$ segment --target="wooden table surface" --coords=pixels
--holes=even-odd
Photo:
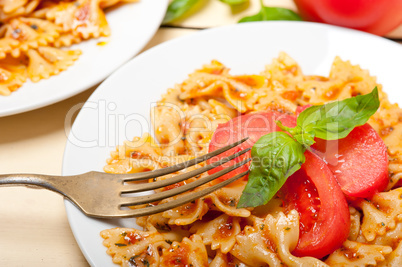
[[[0,266],[89,266],[77,244],[70,229],[63,203],[63,198],[57,194],[44,190],[30,189],[23,187],[1,187],[0,192]],[[64,118],[71,107],[79,103],[84,103],[95,89],[94,87],[82,93],[66,100],[40,109],[16,115],[0,118],[0,173],[38,173],[60,175],[61,171],[63,154],[68,132],[64,127]],[[161,27],[143,51],[168,40],[207,28],[236,23],[243,16],[254,14],[259,11],[259,0],[251,0],[247,10],[238,10],[232,11],[228,6],[217,0],[210,0],[205,2],[202,8],[199,12],[176,23],[171,27]],[[267,5],[288,7],[295,10],[292,0],[266,0]],[[390,36],[396,38],[402,45],[402,26]]]

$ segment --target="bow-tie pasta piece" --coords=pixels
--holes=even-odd
[[[143,266],[156,267],[160,266],[160,259],[159,252],[161,248],[168,248],[169,244],[165,242],[165,238],[154,229],[146,232],[135,229],[125,228],[113,228],[115,229],[105,230],[101,232],[102,239],[104,237],[103,245],[108,248],[107,253],[112,256],[113,262],[122,266]]]
[[[342,247],[331,254],[329,258],[325,262],[331,266],[376,266],[380,262],[384,261],[386,255],[392,252],[392,248],[388,246],[369,245],[364,243],[355,242],[348,240],[344,242]]]
[[[360,204],[362,210],[364,215],[363,220],[361,227],[362,232],[367,241],[373,241],[376,237],[384,235],[388,231],[393,229],[396,227],[397,223],[402,221],[402,188],[398,188],[388,192],[376,193],[370,201],[363,200]]]
[[[208,211],[208,207],[204,199],[198,199],[191,202],[176,208],[162,212],[162,216],[169,219],[168,224],[175,225],[188,225],[202,218]],[[181,197],[185,196],[185,195],[193,193],[195,191],[190,191],[192,192],[187,192],[180,195],[171,197],[163,200],[158,203],[163,204]],[[196,190],[200,190],[203,188],[199,188]]]
[[[18,12],[18,11],[27,7],[33,4],[33,2],[37,6],[40,1],[41,0],[0,0],[0,8],[1,12],[8,13]]]
[[[20,16],[26,16],[31,14],[37,7],[40,4],[41,0],[1,0],[0,3],[0,20],[1,22],[5,22],[13,18]]]
[[[49,8],[46,14],[46,18],[52,21],[63,29],[63,32],[70,32],[74,35],[84,39],[95,38],[102,36],[110,36],[110,29],[103,11],[99,6],[99,0],[79,0],[74,2],[64,2]]]
[[[296,246],[299,238],[299,217],[297,211],[293,210],[286,215],[280,211],[276,216],[268,215],[264,220],[256,218],[253,226],[246,226],[242,232],[236,237],[237,241],[230,253],[234,256],[250,266],[279,266],[310,266],[323,267],[327,265],[318,259],[310,257],[304,257],[300,258],[292,255],[291,252]]]
[[[123,145],[117,146],[116,151],[111,152],[111,157],[107,161],[108,165],[104,166],[104,171],[108,173],[134,173],[154,170],[159,168],[163,166],[161,162],[161,153],[159,145],[155,141],[147,132],[140,138],[136,137],[131,141],[125,141]]]
[[[193,235],[189,238],[185,237],[182,242],[173,242],[171,246],[162,250],[161,262],[160,267],[182,266],[206,267],[208,267],[208,257],[206,249],[201,237],[197,235]]]
[[[26,58],[22,57],[17,59],[10,57],[0,60],[0,95],[10,95],[14,91],[18,89],[26,81],[27,77],[26,65],[25,64]]]
[[[206,196],[205,199],[209,200],[210,205],[208,209],[221,211],[231,216],[246,217],[250,216],[251,212],[245,208],[238,208],[236,207],[239,200],[242,192],[247,182],[243,178],[237,181]]]
[[[225,214],[224,214],[208,222],[196,222],[190,230],[190,232],[196,233],[197,235],[201,236],[205,245],[211,245],[211,249],[214,250],[220,249],[221,253],[227,253],[231,250],[234,245],[236,241],[236,235],[240,233],[241,229],[240,224],[240,218],[236,217],[231,217]]]
[[[27,54],[29,58],[28,75],[33,82],[37,82],[44,77],[46,79],[53,75],[57,74],[61,71],[65,70],[68,66],[72,65],[74,61],[78,59],[78,58],[81,53],[79,50],[62,50],[57,48],[47,47],[40,47],[36,50],[30,49]]]
[[[11,20],[8,24],[3,25],[0,32],[4,32],[4,37],[13,39],[19,42],[19,45],[11,50],[10,54],[14,57],[19,57],[23,53],[27,51],[31,48],[37,48],[39,45],[44,46],[55,41],[55,38],[59,37],[60,28],[52,23],[48,21],[34,18],[19,18]]]

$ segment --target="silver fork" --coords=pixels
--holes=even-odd
[[[194,165],[207,160],[228,150],[244,142],[248,139],[246,138],[239,141],[202,156],[193,159],[189,161],[153,171],[131,174],[111,174],[93,171],[84,174],[69,176],[53,176],[37,174],[6,174],[0,175],[0,185],[14,185],[37,186],[59,193],[72,202],[88,216],[99,218],[114,218],[137,217],[153,214],[177,207],[202,197],[213,192],[246,175],[249,171],[246,171],[219,183],[205,189],[184,196],[160,205],[150,205],[147,207],[136,209],[123,209],[126,207],[143,204],[147,204],[186,192],[211,181],[249,162],[251,159],[244,160],[213,174],[173,189],[157,193],[139,196],[126,195],[130,193],[135,193],[144,192],[163,187],[189,179],[223,164],[249,151],[250,148],[240,151],[230,156],[213,163],[179,175],[163,180],[150,183],[135,184],[126,182],[137,181],[151,179],[166,175]]]

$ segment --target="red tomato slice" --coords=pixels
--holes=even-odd
[[[214,133],[209,146],[209,152],[210,152],[247,137],[250,137],[247,141],[234,148],[231,149],[209,160],[208,163],[219,161],[221,159],[229,156],[244,149],[252,147],[257,140],[262,136],[274,131],[280,131],[280,128],[276,125],[275,121],[280,120],[286,127],[294,127],[296,124],[296,117],[280,113],[272,112],[262,112],[260,113],[254,113],[233,118],[231,121],[219,125],[217,129]],[[248,152],[237,158],[211,170],[207,173],[211,174],[215,173],[223,169],[236,163],[251,157],[251,152]],[[219,178],[223,180],[228,179],[249,169],[249,163],[236,169]]]
[[[320,156],[327,162],[329,167],[340,185],[343,192],[347,195],[353,197],[371,198],[377,192],[384,191],[389,182],[388,173],[388,158],[386,146],[378,134],[369,124],[365,124],[354,129],[350,132],[348,136],[340,140],[328,141],[316,138],[316,143],[312,147],[322,153]]]
[[[386,146],[378,134],[369,124],[365,124],[356,128],[350,132],[348,136],[339,140],[328,141],[316,138],[316,143],[312,146],[328,165],[340,185],[342,190],[347,196],[354,197],[371,198],[377,192],[384,191],[389,182],[388,173],[388,158]],[[312,105],[306,105],[308,106],[298,107],[296,111],[296,116],[304,110]]]
[[[331,253],[340,247],[347,238],[349,233],[350,225],[350,215],[348,205],[344,196],[330,169],[318,156],[306,150],[305,154],[306,160],[299,171],[288,178],[280,193],[285,202],[285,206],[287,210],[297,209],[300,217],[300,231],[298,244],[291,254],[301,257],[306,256],[321,258]]]

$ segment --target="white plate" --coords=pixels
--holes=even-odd
[[[33,83],[29,80],[20,88],[9,96],[0,96],[0,117],[19,113],[35,109],[58,102],[81,92],[100,82],[115,70],[130,59],[142,49],[154,35],[160,24],[164,16],[168,4],[168,0],[140,0],[135,3],[124,4],[119,7],[109,10],[106,16],[112,32],[110,37],[96,39],[86,41],[72,47],[72,48],[82,50],[83,53],[77,61],[65,71],[46,80],[42,80],[37,83]],[[96,45],[101,41],[106,41],[106,45]]]
[[[402,66],[402,46],[382,38],[357,31],[319,24],[303,22],[263,22],[261,23],[246,23],[203,31],[164,43],[141,54],[114,73],[95,91],[78,116],[74,124],[66,146],[63,168],[63,175],[77,174],[93,170],[102,170],[106,159],[117,144],[121,144],[126,139],[130,140],[135,136],[141,136],[144,131],[150,131],[148,122],[151,103],[158,100],[161,94],[176,83],[183,81],[189,73],[216,58],[231,69],[234,74],[258,73],[281,51],[285,51],[299,63],[306,74],[328,75],[331,64],[335,56],[339,55],[343,60],[349,60],[354,64],[360,64],[362,68],[370,70],[371,74],[378,77],[378,82],[382,83],[391,100],[402,100],[402,83],[400,77]],[[66,209],[71,228],[80,247],[90,264],[96,266],[114,266],[103,245],[99,232],[104,229],[121,226],[126,227],[135,227],[135,219],[115,220],[99,220],[88,218],[66,200]]]

